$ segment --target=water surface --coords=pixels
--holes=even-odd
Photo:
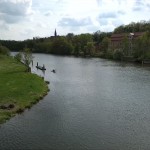
[[[30,110],[26,110],[23,114],[17,116],[11,119],[4,124],[0,126],[0,150],[6,149],[11,150],[30,149],[34,150],[41,149],[39,150],[52,149],[84,149],[115,150],[146,150],[150,149],[150,73],[150,69],[147,67],[135,66],[131,64],[124,64],[96,58],[90,59],[57,56],[41,54],[34,54],[34,64],[32,68],[33,72],[39,75],[44,76],[45,80],[50,81],[50,92],[44,99],[34,106]],[[44,75],[42,71],[35,68],[37,61],[40,66],[44,64],[47,69]],[[56,73],[51,72],[52,69],[56,69]]]

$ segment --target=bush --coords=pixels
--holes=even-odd
[[[145,55],[145,59],[150,59],[150,51],[147,50],[146,54]]]
[[[0,45],[0,54],[9,56],[10,55],[10,51],[7,47]]]
[[[122,60],[123,55],[123,51],[120,49],[116,49],[113,53],[113,59],[116,60]]]
[[[105,55],[107,56],[104,56],[108,59],[113,59],[113,51],[110,49],[108,49]]]

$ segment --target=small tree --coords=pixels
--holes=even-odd
[[[137,60],[150,59],[150,33],[148,32],[147,32],[142,36],[140,37],[135,40],[134,49],[134,53],[133,53],[135,58],[139,59]]]
[[[107,52],[109,56],[110,52],[112,55],[112,53],[109,48],[111,40],[110,42],[110,39],[107,37],[106,37],[102,40],[101,45],[103,54],[104,52],[104,57],[107,57]]]
[[[94,46],[94,42],[87,42],[87,47],[88,53],[90,56],[93,52],[95,47]]]
[[[21,52],[20,52],[18,53],[13,57],[18,61],[21,62],[22,58]]]
[[[22,53],[22,60],[24,64],[28,67],[28,71],[30,71],[30,66],[29,68],[30,63],[34,60],[33,59],[32,53],[29,48],[25,48]]]
[[[125,36],[121,42],[124,55],[127,56],[129,55],[129,40],[127,36]]]
[[[79,54],[81,50],[81,46],[79,42],[78,41],[75,45],[74,50],[74,54],[77,56],[79,56]]]

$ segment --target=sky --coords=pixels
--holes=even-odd
[[[31,39],[34,37],[48,37],[54,35],[54,30],[56,29],[58,35],[66,35],[69,33],[79,34],[84,33],[93,33],[99,30],[103,32],[108,32],[112,31],[117,27],[121,25],[125,25],[134,22],[138,22],[143,20],[148,21],[150,20],[150,0],[0,0],[0,40],[20,40]]]

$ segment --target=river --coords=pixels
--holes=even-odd
[[[0,150],[45,150],[49,149],[72,150],[84,149],[95,150],[146,150],[150,149],[150,68],[136,65],[110,61],[97,58],[86,58],[65,57],[42,54],[34,54],[34,63],[31,71],[42,76],[47,80],[50,81],[50,91],[46,97],[30,109],[19,115],[17,115],[4,124],[0,125]],[[44,64],[47,69],[44,74],[42,71],[35,68],[37,61],[40,66]],[[56,69],[56,73],[51,72],[52,69]]]

